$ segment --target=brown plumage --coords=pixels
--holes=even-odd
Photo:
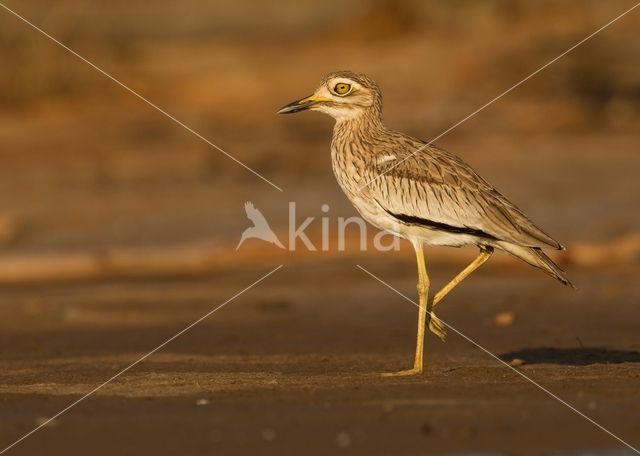
[[[505,251],[546,272],[566,285],[571,285],[564,272],[543,253],[544,248],[563,249],[560,244],[531,221],[526,215],[479,175],[460,158],[433,145],[399,132],[387,129],[382,120],[382,96],[378,85],[365,75],[343,71],[326,76],[313,95],[285,106],[278,112],[287,113],[309,109],[323,112],[336,118],[331,148],[333,169],[339,184],[364,219],[381,229],[410,240],[416,249],[420,274],[419,292],[424,307],[433,306],[464,278],[488,259],[494,248]],[[476,245],[481,249],[480,257],[427,304],[428,278],[422,255],[422,244],[455,246]],[[402,372],[415,373],[422,370],[422,350],[419,331],[414,369]],[[444,328],[429,308],[430,330],[444,338]]]
[[[443,230],[452,234],[451,239],[440,244],[456,246],[463,238],[479,246],[490,246],[504,250],[532,265],[540,268],[565,284],[570,284],[565,274],[540,250],[544,248],[563,249],[560,244],[537,226],[519,209],[476,173],[472,168],[459,158],[439,148],[395,132],[390,132],[370,144],[368,150],[372,152],[364,161],[362,192],[374,199],[387,212],[403,223],[419,225],[428,229]],[[389,150],[393,150],[394,160],[383,160]],[[346,147],[339,150],[354,149]]]

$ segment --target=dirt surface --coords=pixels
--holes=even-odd
[[[323,216],[335,227],[337,217],[356,215],[332,177],[329,155],[331,120],[316,113],[276,117],[278,107],[310,93],[323,74],[344,68],[368,73],[383,86],[387,125],[429,141],[633,5],[633,1],[597,2],[516,1],[446,2],[349,0],[344,2],[227,0],[121,2],[8,0],[3,2],[283,189],[281,193],[6,12],[0,9],[0,256],[0,451],[283,263],[283,267],[11,449],[6,455],[238,455],[259,454],[290,455],[628,455],[632,450],[516,373],[523,373],[631,445],[640,446],[640,293],[638,249],[614,243],[640,234],[638,170],[640,166],[640,9],[624,18],[438,140],[439,145],[459,155],[569,249],[561,259],[579,290],[566,289],[534,269],[496,257],[453,292],[440,307],[441,319],[518,370],[510,369],[451,329],[446,344],[428,336],[426,373],[416,378],[383,378],[379,373],[408,368],[413,358],[416,308],[355,266],[359,264],[412,298],[416,294],[413,252],[339,252],[332,233],[329,251],[272,251],[251,239],[233,259],[240,233],[249,225],[243,205],[251,200],[284,241],[289,224],[287,203],[296,201],[296,220],[311,216],[316,246]],[[71,270],[87,258],[103,258],[114,252],[145,252],[147,261],[161,250],[164,273],[139,274],[123,266],[117,276],[71,274],[63,280],[30,280],[29,261],[55,269],[51,258],[70,258]],[[443,249],[426,253],[435,289],[454,275],[475,252]],[[192,252],[201,245],[228,248],[226,264],[202,261]],[[579,261],[571,252],[600,245],[596,261]],[[174,250],[199,263],[166,265]],[[20,273],[11,275],[12,258],[20,259]],[[613,245],[610,259],[602,246]]]
[[[415,378],[382,378],[379,373],[409,367],[412,357],[416,308],[347,262],[329,262],[312,267],[284,268],[213,315],[11,450],[11,454],[392,454],[567,454],[571,451],[624,449],[619,442],[451,331],[447,343],[428,337],[426,374]],[[2,398],[0,438],[5,446],[242,289],[266,271],[252,270],[228,275],[181,281],[104,283],[3,290],[0,393]],[[512,273],[489,267],[460,288],[441,308],[440,316],[459,331],[507,361],[517,358],[525,361],[521,371],[629,443],[639,444],[640,427],[635,417],[640,406],[640,345],[637,339],[637,299],[640,289],[630,278],[636,271],[613,271],[607,274],[570,271],[581,289],[576,293],[527,268]],[[362,264],[406,294],[414,291],[412,263],[389,258],[388,264]],[[512,326],[497,326],[492,318],[504,310],[515,314]],[[433,281],[441,284],[452,271],[438,271]]]

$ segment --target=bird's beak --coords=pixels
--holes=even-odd
[[[327,99],[313,95],[307,97],[293,102],[281,108],[277,113],[280,114],[287,114],[299,112],[310,108],[315,105],[324,101],[328,101]]]

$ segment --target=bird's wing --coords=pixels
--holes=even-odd
[[[521,211],[481,177],[459,157],[437,148],[420,143],[395,152],[396,160],[377,159],[375,154],[368,165],[370,185],[376,188],[376,200],[386,211],[407,223],[421,224],[458,233],[467,233],[502,240],[529,247],[544,247],[563,248],[560,244],[540,229]],[[424,149],[414,153],[422,145]],[[389,146],[385,150],[388,158]]]

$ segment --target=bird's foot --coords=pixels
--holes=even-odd
[[[399,372],[383,373],[382,376],[385,377],[409,376],[419,375],[423,372],[423,368],[415,368],[414,366],[414,368],[406,370],[398,371]]]
[[[436,317],[432,311],[431,316],[429,323],[429,327],[430,331],[443,341],[445,340],[447,333],[443,323],[440,319]]]

